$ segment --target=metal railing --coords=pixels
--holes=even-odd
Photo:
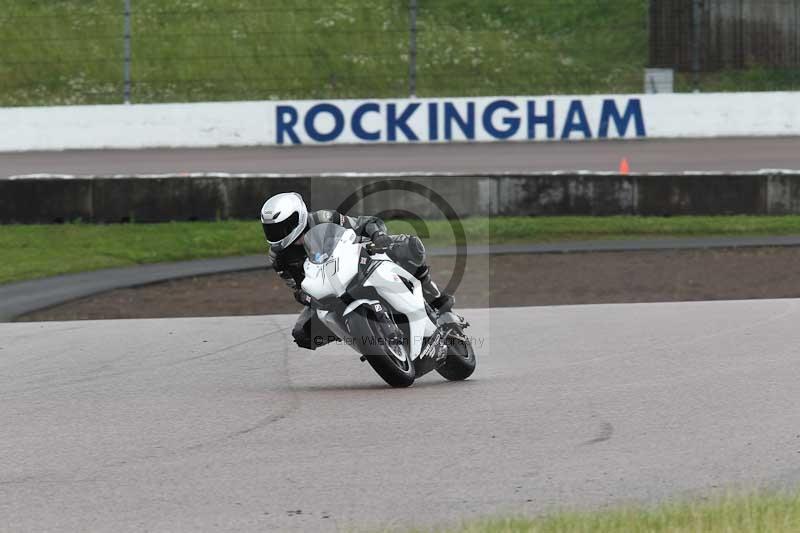
[[[0,105],[97,104],[113,103],[275,99],[614,93],[643,92],[645,67],[665,67],[675,72],[674,90],[742,90],[799,89],[797,44],[800,40],[800,0],[462,0],[160,0],[65,0],[58,2],[12,2],[0,15]]]

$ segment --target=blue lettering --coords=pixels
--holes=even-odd
[[[608,138],[608,133],[610,120],[613,120],[620,137],[624,137],[632,119],[634,123],[637,137],[645,137],[646,133],[640,99],[632,99],[628,101],[624,114],[625,115],[621,115],[614,100],[610,99],[603,100],[599,130],[598,133],[598,138]]]
[[[352,116],[352,129],[355,136],[362,140],[369,141],[376,141],[380,140],[380,131],[376,132],[369,132],[365,130],[362,123],[364,115],[371,112],[376,113],[380,112],[380,106],[376,103],[366,103],[357,107]]]
[[[579,100],[573,100],[570,105],[561,138],[566,140],[569,139],[573,132],[579,132],[583,134],[586,139],[592,138],[592,134],[582,102]]]
[[[305,117],[304,123],[306,132],[312,139],[318,142],[328,142],[334,140],[339,137],[344,129],[345,121],[342,111],[337,107],[331,104],[323,104],[314,105],[308,112]],[[334,128],[328,133],[320,133],[316,128],[315,121],[318,115],[324,113],[328,113],[334,118]]]
[[[507,139],[516,134],[519,129],[521,121],[516,117],[504,117],[501,122],[507,127],[503,129],[496,129],[492,121],[495,112],[501,109],[511,112],[515,112],[519,109],[517,105],[510,101],[506,100],[498,100],[487,106],[483,114],[483,127],[491,136],[497,139]]]
[[[410,118],[420,105],[419,103],[410,103],[398,117],[397,112],[397,105],[392,103],[387,105],[387,136],[389,141],[397,141],[397,131],[399,128],[408,139],[414,141],[420,140],[414,132],[407,123]]]
[[[428,115],[429,127],[428,136],[430,141],[435,141],[439,139],[438,116],[438,104],[434,102],[428,103]]]
[[[276,125],[277,143],[280,145],[285,143],[285,137],[287,134],[293,144],[302,144],[294,129],[298,121],[298,114],[297,109],[291,106],[281,105],[276,107]]]
[[[452,140],[453,136],[453,122],[457,123],[459,128],[467,140],[474,140],[475,136],[475,105],[472,101],[467,104],[467,114],[466,118],[462,117],[453,103],[448,102],[444,104],[444,116],[445,130],[444,132],[445,140]]]
[[[391,142],[404,139],[418,142],[420,138],[410,122],[422,104],[415,102],[404,104],[390,103],[386,105],[386,132],[379,126],[373,126],[383,114],[383,104],[373,101],[362,103],[355,108],[350,117],[346,117],[341,108],[332,103],[320,103],[310,107],[303,117],[297,107],[290,105],[276,105],[275,127],[277,144],[302,144],[305,137],[320,143],[335,141],[343,134],[349,120],[354,137],[361,141],[379,141],[383,138]],[[427,141],[451,140],[455,137],[471,140],[476,139],[476,101],[460,102],[427,102]],[[613,98],[603,100],[596,132],[598,138],[635,136],[641,138],[647,136],[645,119],[640,98],[630,98],[623,102]],[[520,107],[515,101],[503,99],[489,102],[481,116],[482,126],[487,136],[501,140],[510,139],[519,134],[524,119],[520,117]],[[539,138],[557,139],[556,122],[556,102],[552,100],[528,100],[527,104],[527,138],[532,140]],[[560,135],[560,139],[593,138],[594,123],[590,125],[583,100],[570,100]],[[322,121],[333,126],[319,126],[320,115],[330,115]],[[375,117],[367,118],[373,112]]]
[[[528,111],[528,139],[536,139],[536,126],[540,124],[546,125],[547,131],[547,138],[551,139],[555,138],[555,102],[552,100],[548,100],[546,106],[546,114],[542,115],[536,115],[536,101],[530,100],[527,105]]]

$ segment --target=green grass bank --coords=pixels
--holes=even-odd
[[[271,99],[408,97],[409,83],[409,2],[392,0],[278,0],[270,3],[257,0],[134,0],[131,13],[132,101],[141,103]],[[647,0],[420,0],[418,13],[417,92],[418,96],[611,93],[641,91],[647,51]],[[123,97],[124,17],[122,0],[0,0],[0,106],[121,103]]]
[[[650,508],[632,508],[591,513],[560,513],[537,519],[515,518],[489,520],[471,523],[458,528],[438,531],[456,533],[794,533],[800,530],[800,498],[796,495],[761,495],[728,497],[716,500],[666,504]]]
[[[282,99],[307,99],[405,97],[409,95],[409,2],[392,0],[285,0],[134,0],[130,6],[132,102],[143,103]],[[476,96],[609,93],[641,93],[644,69],[648,60],[648,0],[418,0],[417,96]],[[124,93],[124,4],[122,0],[0,0],[0,106],[122,103]],[[699,88],[704,91],[791,90],[800,87],[800,74],[793,68],[756,67],[702,74]],[[681,73],[676,76],[676,91],[694,91],[693,75]]]
[[[150,263],[266,253],[267,249],[259,222],[225,221],[154,224],[97,225],[83,224],[43,225],[0,225],[0,284],[67,273]],[[489,244],[578,240],[721,235],[800,235],[800,216],[773,217],[731,216],[727,217],[619,217],[471,218],[462,221],[468,243]],[[452,229],[447,221],[431,221],[417,227],[405,221],[390,221],[389,228],[392,233],[416,233],[423,237],[428,246],[445,246],[455,243]]]

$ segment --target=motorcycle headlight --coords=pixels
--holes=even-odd
[[[330,278],[334,276],[338,271],[338,258],[329,261],[325,264],[324,268],[326,276]]]

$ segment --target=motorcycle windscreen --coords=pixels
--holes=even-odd
[[[314,226],[304,235],[304,245],[308,259],[315,264],[321,264],[326,262],[333,254],[336,247],[342,239],[346,231],[344,227],[336,224],[328,223],[323,223]]]

